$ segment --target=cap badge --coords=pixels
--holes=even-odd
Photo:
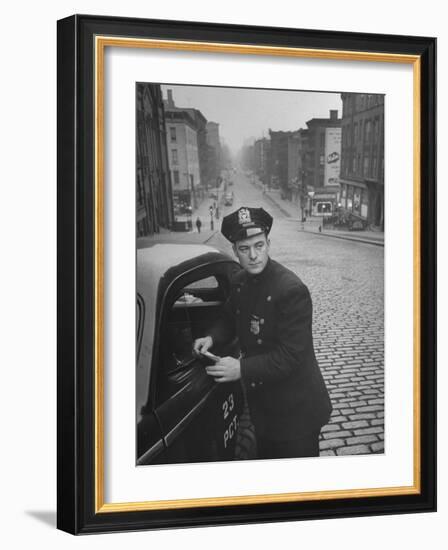
[[[242,226],[242,224],[251,223],[251,217],[249,209],[245,208],[241,208],[238,212],[238,221]]]

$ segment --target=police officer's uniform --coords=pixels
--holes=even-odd
[[[239,339],[241,352],[241,377],[246,390],[251,417],[256,430],[259,458],[314,456],[319,455],[318,440],[321,427],[328,422],[332,407],[326,387],[315,357],[312,334],[312,301],[306,285],[290,270],[270,258],[265,268],[259,275],[250,275],[243,269],[234,276],[229,300],[226,305],[225,320],[211,332],[215,344],[229,338],[229,327],[233,327]],[[222,232],[232,243],[262,232],[269,233],[272,223],[272,217],[262,209],[243,208],[223,219]]]

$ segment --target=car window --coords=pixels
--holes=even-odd
[[[201,304],[206,305],[210,305],[210,302],[217,302],[219,297],[223,297],[223,295],[219,296],[216,292],[211,291],[211,289],[218,290],[219,288],[219,283],[215,276],[210,276],[189,283],[183,288],[177,297],[174,306],[175,308],[182,307],[188,307],[194,304],[197,305]]]
[[[218,282],[215,276],[209,276],[190,283],[186,286],[186,289],[192,289],[213,288],[217,288],[218,286]]]
[[[159,403],[167,399],[201,372],[203,373],[203,366],[198,358],[193,355],[193,344],[195,339],[205,334],[207,330],[219,317],[228,294],[228,277],[222,274],[199,277],[195,279],[186,281],[184,285],[180,285],[165,303],[164,319],[161,336],[161,342],[157,378],[156,399]]]

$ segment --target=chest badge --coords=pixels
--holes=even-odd
[[[255,335],[258,335],[260,332],[260,325],[262,320],[256,315],[252,314],[250,320],[250,332]]]

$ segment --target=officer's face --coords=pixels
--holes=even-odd
[[[242,267],[251,275],[256,275],[262,272],[266,266],[269,258],[269,252],[270,242],[264,233],[260,233],[260,234],[238,241],[233,245],[234,251]]]

